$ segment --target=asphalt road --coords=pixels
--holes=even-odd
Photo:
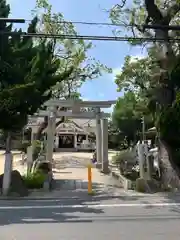
[[[37,239],[70,240],[90,240],[94,239],[107,240],[111,239],[116,240],[137,240],[141,239],[152,240],[160,240],[179,239],[180,231],[179,225],[180,219],[180,208],[179,197],[173,201],[166,199],[135,197],[126,196],[114,197],[103,196],[95,198],[88,197],[83,199],[56,199],[42,200],[0,201],[0,240],[33,240]]]

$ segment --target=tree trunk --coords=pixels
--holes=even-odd
[[[175,60],[175,56],[173,52],[172,45],[168,40],[168,29],[163,28],[159,29],[155,29],[155,37],[159,39],[164,39],[164,42],[157,43],[157,51],[159,55],[160,68],[164,71],[160,76],[159,83],[160,89],[159,110],[162,111],[166,106],[171,106],[174,99],[174,90],[171,84],[170,74]],[[172,158],[173,156],[171,147],[167,145],[162,141],[160,141],[159,148],[159,153],[161,166],[161,170],[162,174],[161,175],[163,183],[167,185],[171,185],[172,187],[176,187],[180,186],[179,176],[177,167],[176,167]],[[155,3],[155,0],[145,0],[145,5],[148,15],[146,23],[152,22],[152,24],[169,26],[171,19],[175,16],[171,16],[177,13],[177,11],[172,11],[171,6],[167,11],[162,14],[161,10],[157,6]]]
[[[44,119],[45,120],[41,123],[39,128],[38,129],[36,136],[36,140],[40,140],[41,138],[42,132],[47,128],[48,124],[48,116],[45,116]]]
[[[3,195],[7,196],[9,192],[10,188],[11,179],[12,165],[12,161],[13,159],[11,151],[11,132],[7,132],[6,141],[6,146],[5,159],[4,170],[3,183],[2,192],[3,190]]]
[[[180,182],[179,175],[180,177],[180,172],[178,168],[174,163],[173,158],[173,149],[164,142],[162,141],[160,141],[159,146],[159,158],[160,162],[161,180],[162,184],[165,189],[172,188],[179,188],[180,186]]]

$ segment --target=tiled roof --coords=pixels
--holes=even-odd
[[[74,123],[77,127],[78,128],[82,129],[82,130],[89,131],[87,132],[91,131],[91,130],[87,129],[88,127],[92,128],[92,129],[92,133],[94,131],[93,128],[95,128],[96,124],[96,120],[94,119],[69,119],[65,122],[70,122]],[[37,118],[36,120],[36,124],[39,125],[43,122],[44,118]],[[46,129],[44,129],[43,132],[46,132]],[[58,119],[55,121],[57,122],[60,120]],[[56,128],[57,130],[59,126],[57,126]],[[35,121],[33,121],[34,123],[35,125]],[[63,124],[62,122],[60,125]],[[84,127],[86,129],[83,129]],[[37,125],[36,127],[38,127]]]
[[[70,119],[72,120],[68,120],[64,123],[59,124],[59,126],[56,127],[57,132],[58,131],[60,126],[61,125],[66,123],[70,123],[69,124],[70,129],[72,125],[76,125],[75,126],[83,131],[83,129],[86,133],[86,131],[88,132],[92,130],[92,132],[94,131],[93,128],[95,127],[94,123],[95,125],[95,121],[89,120],[85,119],[87,120],[81,119]],[[89,127],[90,129],[87,128]]]
[[[95,127],[96,125],[96,120],[94,119],[88,119],[90,120],[86,119],[72,119],[71,121],[78,125],[78,126],[83,127]]]
[[[96,125],[96,120],[94,119],[76,119],[75,118],[67,120],[73,122],[76,124],[80,127],[84,127],[82,126],[86,127],[90,126],[91,127],[95,127]],[[36,122],[38,123],[43,122],[44,118],[42,116],[40,119],[40,117],[36,119],[32,122]],[[59,119],[56,120],[59,121]]]

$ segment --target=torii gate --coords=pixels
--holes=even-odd
[[[51,160],[53,155],[55,128],[56,118],[64,116],[69,118],[92,119],[96,119],[96,142],[97,160],[98,164],[102,166],[102,171],[107,172],[108,170],[108,122],[107,118],[110,117],[110,114],[101,112],[101,108],[110,108],[117,101],[95,101],[69,100],[52,100],[54,99],[48,101],[43,105],[47,107],[47,111],[39,111],[35,116],[39,117],[43,117],[48,116],[47,139],[47,148],[46,159]],[[80,109],[85,107],[91,107],[95,108],[96,112],[81,112]],[[70,111],[57,111],[57,107],[63,107],[73,109]]]

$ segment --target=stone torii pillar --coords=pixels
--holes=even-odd
[[[102,139],[101,128],[100,113],[100,108],[96,108],[96,150],[97,162],[98,164],[102,164]]]
[[[102,137],[102,144],[101,148],[102,154],[102,171],[103,173],[107,173],[109,172],[109,168],[108,151],[108,120],[106,119],[101,119],[101,123]]]
[[[54,109],[49,112],[48,120],[47,133],[47,137],[46,154],[46,160],[52,162],[53,156],[53,151],[55,143],[54,144],[55,136],[55,131],[56,119],[56,115]]]
[[[143,144],[139,142],[137,144],[138,156],[139,162],[140,174],[140,178],[145,179],[144,163],[145,161],[144,148],[144,144]]]

